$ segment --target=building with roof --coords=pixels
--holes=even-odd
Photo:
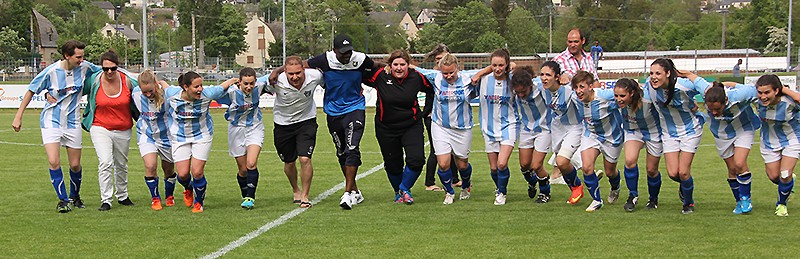
[[[421,27],[425,25],[423,24],[431,23],[435,22],[435,15],[436,9],[425,8],[420,11],[416,18],[416,23],[418,27]]]
[[[393,12],[369,12],[369,19],[373,22],[385,24],[387,26],[395,25],[400,27],[407,35],[407,40],[415,39],[419,30],[416,23],[406,11],[397,11]]]
[[[41,55],[41,61],[40,66],[44,67],[53,63],[61,59],[61,55],[59,53],[59,47],[57,42],[59,35],[54,25],[45,17],[36,10],[32,8],[33,23],[33,27],[36,51]]]
[[[106,25],[97,31],[105,37],[113,37],[119,33],[122,37],[126,38],[130,44],[137,42],[141,39],[141,34],[134,29],[134,25],[132,23],[130,26],[119,24],[110,24],[106,23]]]
[[[242,66],[254,68],[261,68],[265,66],[266,61],[270,59],[269,52],[269,45],[276,42],[275,36],[267,23],[264,22],[261,18],[256,15],[252,15],[245,28],[245,40],[248,46],[246,50],[236,56],[236,63]]]
[[[117,16],[117,9],[111,2],[105,1],[95,1],[91,2],[91,4],[99,8],[105,12],[108,16],[110,20],[116,20]]]
[[[125,3],[125,7],[140,8],[142,7],[142,4],[143,0],[131,0],[127,3]],[[147,0],[148,6],[151,6],[164,7],[164,0]]]

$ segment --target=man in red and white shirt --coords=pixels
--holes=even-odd
[[[556,62],[561,66],[562,74],[559,81],[562,85],[568,84],[573,76],[579,71],[586,71],[591,73],[595,76],[595,81],[599,80],[596,70],[594,66],[594,62],[590,54],[584,51],[583,47],[586,42],[586,38],[585,37],[579,28],[573,28],[568,32],[567,43],[567,49],[562,52],[551,60]]]

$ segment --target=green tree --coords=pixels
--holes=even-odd
[[[329,8],[325,0],[287,0],[287,9],[286,20],[287,55],[298,55],[302,57],[308,57],[322,53],[330,49],[330,39],[324,35],[330,35],[331,16],[327,11]]]
[[[224,5],[222,9],[222,16],[225,19],[217,19],[214,33],[209,33],[205,39],[205,50],[206,54],[213,57],[217,56],[224,57],[233,57],[246,49],[247,45],[244,38],[246,24],[245,23],[245,17],[242,12],[232,5]]]
[[[259,3],[259,8],[261,12],[265,15],[266,21],[268,23],[279,20],[282,14],[282,0],[264,0]]]
[[[497,32],[502,35],[506,35],[506,19],[509,15],[510,11],[509,0],[491,0],[490,6],[493,12],[498,25],[498,29]]]
[[[472,52],[482,53],[480,52],[491,52],[499,48],[504,48],[506,45],[506,41],[501,35],[494,31],[488,31],[479,36],[475,41]]]
[[[30,47],[26,47],[30,41],[30,34],[28,33],[30,30],[30,17],[32,14],[31,9],[34,3],[30,0],[0,0],[0,10],[3,10],[0,16],[0,27],[7,27],[17,33],[17,36],[25,40],[21,46],[27,49]]]
[[[192,15],[195,14],[195,23],[197,38],[199,40],[203,40],[207,37],[212,36],[217,28],[217,24],[225,17],[222,16],[222,8],[223,4],[219,1],[211,0],[179,0],[177,7],[178,17],[181,24],[191,31],[192,19]]]
[[[417,39],[414,43],[414,53],[426,53],[430,50],[437,44],[441,43],[445,43],[445,37],[443,29],[437,23],[432,23],[425,25],[424,29],[420,30],[417,35]]]
[[[13,30],[8,26],[0,28],[0,62],[0,70],[4,74],[10,74],[14,72],[18,66],[22,65],[24,61],[20,58],[26,53],[25,44],[25,39],[19,36],[17,31]]]
[[[473,1],[477,0],[437,0],[437,8],[434,14],[435,16],[435,22],[440,25],[445,25],[450,17],[452,10],[458,7],[465,7],[467,3]]]
[[[474,49],[475,40],[486,32],[493,31],[498,27],[491,9],[482,2],[478,1],[468,2],[466,7],[455,7],[448,18],[451,21],[442,26],[442,32],[447,36],[443,38],[453,52],[472,52]]]
[[[515,3],[518,7],[522,7],[530,13],[540,26],[540,27],[544,27],[549,25],[549,15],[550,9],[552,5],[552,0],[516,0]],[[555,12],[555,9],[552,10]],[[518,23],[514,24],[517,25]]]
[[[416,16],[419,12],[419,10],[415,8],[415,4],[410,0],[401,0],[398,3],[397,7],[397,11],[405,11],[409,13],[412,17],[412,19],[416,17]]]
[[[513,25],[508,27],[506,36],[505,37],[508,42],[508,47],[511,53],[518,54],[534,54],[534,53],[547,51],[548,36],[546,31],[537,24],[539,23],[529,22],[534,19],[527,9],[520,8],[516,8],[509,13],[508,22]]]

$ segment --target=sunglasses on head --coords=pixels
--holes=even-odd
[[[116,66],[112,67],[102,67],[102,70],[106,72],[110,71],[114,72],[112,71],[116,71],[118,67]]]

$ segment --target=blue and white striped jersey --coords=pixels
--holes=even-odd
[[[747,85],[737,84],[736,88],[725,90],[728,100],[722,112],[722,115],[718,117],[713,116],[709,111],[708,115],[710,118],[710,130],[714,137],[720,139],[731,139],[744,132],[753,132],[761,127],[761,122],[754,112],[752,106],[753,103],[758,101],[756,87],[753,85]]]
[[[552,111],[548,108],[544,92],[547,91],[543,86],[540,78],[533,78],[533,86],[529,95],[524,98],[515,98],[519,111],[519,118],[521,126],[519,131],[532,132],[530,133],[549,132],[550,130],[550,122],[553,116]]]
[[[476,74],[479,70],[462,71],[458,72],[459,77],[455,84],[449,84],[438,70],[414,68],[419,72],[425,76],[428,80],[434,84],[434,91],[435,95],[432,113],[432,121],[445,128],[458,129],[471,129],[473,125],[472,115],[472,111],[469,100],[473,98],[477,95],[475,87],[471,83],[471,77]]]
[[[517,140],[517,106],[515,102],[515,96],[507,79],[505,80],[496,80],[492,73],[481,78],[478,88],[479,96],[481,129],[483,134],[490,141]]]
[[[179,143],[191,143],[212,141],[214,130],[212,117],[209,112],[209,108],[212,100],[222,97],[225,93],[225,89],[221,86],[209,86],[203,88],[201,98],[191,102],[181,99],[182,88],[166,88],[165,95],[167,97],[171,119],[173,120],[169,130],[172,141]]]
[[[36,94],[46,91],[57,100],[55,103],[46,103],[40,115],[40,128],[54,128],[81,129],[80,125],[82,120],[80,112],[78,110],[81,99],[85,79],[95,72],[101,71],[100,67],[87,61],[83,61],[80,65],[68,71],[62,68],[62,64],[68,61],[60,60],[47,67],[34,77],[29,86],[28,90]]]
[[[675,86],[673,99],[670,104],[665,104],[667,97],[663,88],[656,89],[652,87],[649,81],[644,86],[644,95],[648,98],[653,101],[654,106],[659,113],[661,120],[662,133],[666,137],[677,138],[683,136],[696,136],[702,134],[702,127],[705,119],[702,113],[696,110],[697,106],[694,100],[694,96],[704,93],[710,84],[700,76],[694,82],[685,78],[678,78]]]
[[[618,146],[623,143],[622,118],[619,107],[614,98],[614,92],[610,89],[594,89],[594,99],[588,103],[583,103],[584,136],[596,139],[601,142],[609,142],[614,146]]]
[[[248,127],[262,123],[262,113],[259,107],[260,94],[264,88],[264,84],[256,84],[252,90],[251,94],[247,95],[235,85],[230,86],[223,96],[218,101],[219,103],[229,105],[224,115],[225,119],[230,122],[231,126]]]
[[[565,126],[582,125],[583,115],[582,103],[577,98],[574,92],[568,84],[564,86],[560,86],[558,90],[554,91],[548,90],[544,91],[545,102],[552,112],[553,121]]]
[[[800,105],[788,96],[781,96],[779,102],[774,105],[765,105],[759,101],[757,105],[757,109],[758,115],[761,119],[763,125],[760,132],[762,145],[771,150],[779,150],[788,146],[795,146],[800,145]]]
[[[169,108],[166,98],[164,102],[160,107],[153,101],[143,95],[139,87],[135,87],[132,92],[132,98],[135,105],[140,112],[140,116],[136,122],[137,135],[139,143],[154,143],[163,147],[171,147],[169,135],[169,127],[172,122],[168,114]],[[172,86],[175,90],[180,91],[180,87]]]
[[[642,135],[642,141],[648,141],[661,142],[661,127],[659,115],[653,104],[650,100],[643,97],[641,107],[634,112],[632,108],[629,106],[620,110],[623,118],[622,122],[623,128],[626,132],[633,133],[637,132]]]

